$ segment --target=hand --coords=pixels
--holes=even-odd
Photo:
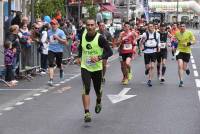
[[[56,40],[60,39],[59,38],[59,36],[55,34],[54,36],[53,34],[53,39]]]
[[[79,58],[77,58],[75,62],[76,64],[81,65],[81,59]]]
[[[159,49],[158,47],[157,52],[160,52],[160,48]]]
[[[12,52],[13,50],[13,53],[16,53],[17,49],[16,51],[16,48],[13,48]]]
[[[99,60],[98,56],[92,56],[91,58],[91,62],[94,63],[98,62]]]

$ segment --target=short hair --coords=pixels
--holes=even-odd
[[[180,22],[180,25],[185,25],[185,22]]]
[[[6,49],[10,48],[10,47],[12,44],[12,42],[10,41],[5,41],[4,44],[4,48]]]
[[[20,28],[19,27],[18,25],[13,25],[9,27],[9,30],[11,33]]]
[[[129,22],[125,22],[124,25],[127,25],[125,24],[130,25],[130,23]]]
[[[166,27],[166,24],[165,23],[161,23],[160,26],[161,27]]]

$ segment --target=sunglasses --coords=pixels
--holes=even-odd
[[[40,29],[36,27],[35,27],[34,29]]]

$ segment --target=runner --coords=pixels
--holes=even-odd
[[[143,50],[144,54],[144,59],[146,71],[145,69],[145,75],[148,75],[148,80],[147,84],[150,88],[152,85],[151,81],[153,77],[153,72],[155,64],[156,58],[156,52],[159,52],[160,50],[160,45],[159,47],[160,41],[160,35],[159,33],[155,31],[154,26],[154,24],[153,23],[149,23],[148,26],[148,32],[147,30],[144,34],[143,32],[142,38],[140,42],[141,50]]]
[[[168,44],[167,40],[170,35],[169,34],[166,30],[166,26],[165,24],[161,24],[160,27],[160,32],[159,30],[160,36],[160,52],[157,53],[157,74],[158,78],[162,84],[165,81],[164,77],[166,69],[166,63],[168,50],[167,49],[167,44]],[[160,69],[162,65],[162,69],[160,71]],[[161,71],[161,76],[160,74]]]
[[[98,27],[99,25],[99,31],[98,31],[107,41],[109,46],[112,46],[112,37],[110,33],[109,32],[108,30],[107,32],[104,22],[99,22]],[[107,59],[103,59],[103,69],[102,74],[103,72],[102,79],[102,83],[105,83],[105,76],[107,63]]]
[[[97,98],[96,101],[95,111],[96,113],[100,113],[102,106],[101,100],[102,96],[101,82],[102,76],[102,72],[103,66],[102,59],[106,59],[112,55],[112,51],[108,44],[106,40],[103,36],[96,32],[96,24],[94,19],[88,19],[86,23],[86,27],[87,31],[85,30],[83,33],[81,41],[79,47],[79,58],[77,59],[77,63],[82,65],[81,66],[81,73],[83,84],[83,92],[82,99],[85,112],[84,117],[85,122],[91,122],[91,114],[89,110],[90,102],[90,95],[89,97],[90,90],[90,86],[91,80],[93,81],[94,89],[96,93]]]
[[[56,57],[56,62],[57,66],[60,70],[60,77],[62,80],[63,76],[62,60],[63,52],[63,45],[67,45],[66,35],[65,34],[62,30],[58,28],[59,25],[56,19],[52,19],[50,25],[51,23],[52,30],[51,28],[48,32],[49,46],[48,54],[49,68],[49,74],[50,80],[48,82],[49,85],[52,86],[53,86],[54,67],[54,61]]]
[[[179,30],[176,23],[175,22],[172,26],[170,33],[172,35],[171,40],[171,46],[172,50],[171,48],[172,52],[172,57],[173,55],[172,60],[176,59],[173,57],[175,57],[175,53],[177,48],[178,43],[175,37],[175,35],[178,31],[179,33]]]
[[[175,35],[175,36],[178,41],[178,46],[176,54],[176,58],[178,65],[178,72],[180,83],[179,82],[179,87],[183,87],[184,86],[183,83],[183,71],[186,71],[186,74],[189,75],[190,73],[190,71],[188,67],[188,63],[190,59],[191,49],[191,47],[190,46],[194,44],[195,40],[195,38],[192,32],[187,30],[186,31],[186,27],[184,23],[181,23],[180,26],[180,32],[177,32]]]
[[[124,25],[124,31],[120,33],[119,40],[120,43],[119,52],[121,59],[121,67],[123,75],[122,84],[127,85],[128,83],[128,81],[132,79],[131,62],[131,61],[133,57],[136,52],[136,41],[137,33],[130,30],[130,26],[129,22],[126,22]]]

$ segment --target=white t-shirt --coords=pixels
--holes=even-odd
[[[152,33],[149,32],[149,40],[148,40],[143,44],[147,47],[156,47],[158,43],[158,47],[159,47],[160,41],[160,35],[157,31],[156,34],[157,43],[156,40],[154,38],[154,32]],[[152,48],[147,48],[142,52],[147,53],[153,53],[157,51],[157,48],[151,49]],[[146,32],[144,32],[142,36],[142,39],[146,40],[147,38]]]

